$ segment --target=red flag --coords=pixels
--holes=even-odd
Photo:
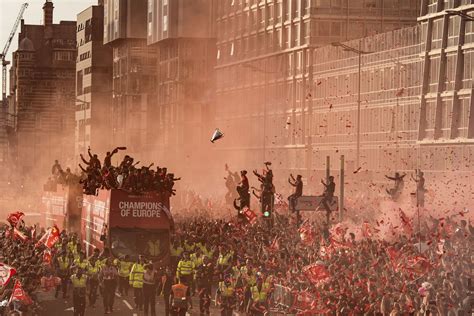
[[[0,263],[0,288],[2,288],[6,286],[9,282],[12,276],[14,276],[16,273],[16,269],[7,265],[3,263]]]
[[[43,263],[48,264],[46,265],[51,265],[52,259],[51,250],[49,249],[45,249],[43,253]]]
[[[29,238],[22,232],[15,227],[13,229],[13,235],[15,239],[19,239],[24,242]]]
[[[16,280],[13,288],[11,298],[10,296],[9,304],[14,301],[19,301],[26,305],[30,305],[33,303],[31,299],[26,293],[23,289],[21,284],[20,281]]]
[[[54,245],[55,243],[59,241],[60,232],[57,226],[55,225],[54,225],[51,230],[49,235],[45,243],[46,247],[51,249]]]
[[[242,213],[250,224],[255,224],[257,220],[257,216],[254,211],[251,210],[247,207],[246,207],[241,211]]]
[[[46,247],[51,249],[54,245],[59,239],[60,234],[59,230],[55,224],[53,227],[48,229],[45,233],[36,244],[36,247],[39,247],[43,243]]]
[[[19,211],[15,212],[8,215],[7,220],[11,225],[12,227],[16,227],[17,225],[21,220],[23,218],[25,214],[23,212]]]
[[[309,265],[305,267],[303,267],[303,272],[309,280],[313,283],[318,284],[318,283],[327,281],[330,277],[329,271],[327,269],[325,265],[319,262],[317,262],[317,263]]]

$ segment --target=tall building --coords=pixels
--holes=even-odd
[[[53,24],[53,13],[54,7],[52,1],[45,1],[43,8],[43,25],[28,25],[22,20],[18,41],[18,49],[13,54],[13,60],[11,74],[11,107],[9,115],[15,118],[14,135],[15,140],[11,142],[16,145],[12,150],[12,157],[25,172],[31,172],[47,169],[56,158],[67,165],[74,152],[74,116],[76,49],[76,21],[62,21],[58,24]]]
[[[474,139],[474,113],[473,87],[472,82],[473,78],[472,67],[474,60],[474,17],[470,16],[474,14],[474,5],[473,1],[463,0],[439,1],[433,0],[429,1],[422,1],[421,17],[418,19],[421,25],[422,35],[422,54],[424,63],[418,141],[426,147],[440,146],[449,151],[454,150],[456,156],[462,155],[467,148],[455,145],[461,140]]]
[[[315,63],[324,63],[329,56],[320,56],[314,49],[336,42],[360,38],[416,24],[420,3],[409,0],[316,0],[278,0],[274,1],[236,0],[219,2],[217,24],[217,64],[216,117],[217,125],[227,132],[227,142],[219,146],[221,157],[229,157],[238,165],[258,165],[271,158],[281,160],[281,166],[288,166],[292,169],[309,169],[308,160],[300,158],[309,155],[307,144],[311,141],[304,132],[314,119],[311,110],[311,98],[315,93],[313,68]],[[237,153],[244,151],[247,155],[238,157]]]
[[[214,70],[216,59],[216,43],[213,18],[215,18],[216,0],[185,0],[181,1],[155,0],[150,0],[148,8],[148,44],[157,49],[157,74],[155,88],[157,92],[156,106],[150,114],[150,126],[152,130],[150,142],[159,160],[172,168],[177,157],[185,157],[193,154],[194,159],[199,160],[199,149],[204,142],[208,142],[209,132],[208,122],[211,120],[214,102],[215,80]]]
[[[76,122],[75,137],[75,156],[77,160],[80,153],[85,153],[89,145],[94,152],[104,152],[115,146],[110,136],[112,132],[112,119],[110,115],[112,111],[112,48],[103,44],[104,26],[104,9],[102,5],[89,7],[77,15],[77,44],[78,48],[76,68],[76,109],[75,118]]]
[[[113,103],[111,115],[112,119],[112,143],[118,146],[127,146],[129,152],[133,155],[144,155],[151,149],[147,142],[149,138],[148,133],[149,128],[147,114],[156,104],[155,78],[157,61],[155,48],[147,45],[147,0],[104,0],[104,43],[111,47],[112,51],[113,71],[112,75],[113,80],[112,87]]]

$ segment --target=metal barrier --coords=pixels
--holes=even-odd
[[[306,291],[297,292],[288,287],[277,284],[275,284],[270,304],[270,310],[275,313],[282,313],[285,315],[297,314],[298,312],[302,312],[307,311],[311,309],[311,305],[315,298],[313,295]]]

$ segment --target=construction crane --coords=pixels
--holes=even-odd
[[[16,32],[19,24],[23,16],[24,12],[28,6],[28,3],[24,3],[21,7],[19,13],[11,31],[8,39],[2,52],[0,56],[2,63],[2,105],[4,110],[7,105],[6,93],[7,71],[7,65],[11,63],[5,59],[6,57],[10,46]]]

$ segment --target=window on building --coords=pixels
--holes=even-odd
[[[81,70],[77,72],[76,81],[76,95],[82,95],[83,93],[83,71]]]

